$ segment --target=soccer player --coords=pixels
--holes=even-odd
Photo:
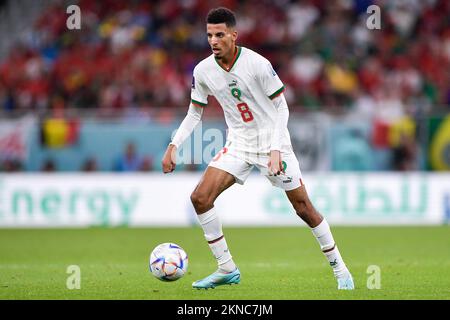
[[[235,15],[231,10],[222,7],[211,10],[208,14],[206,21],[207,35],[212,54],[201,62],[194,68],[191,92],[191,101],[188,112],[168,147],[162,161],[163,173],[169,173],[175,169],[175,151],[190,134],[201,119],[203,109],[207,104],[207,95],[214,95],[222,107],[228,128],[227,140],[224,147],[209,164],[200,181],[191,195],[191,200],[207,241],[218,264],[218,270],[209,276],[192,284],[194,288],[211,288],[226,284],[238,284],[240,280],[240,272],[233,260],[222,230],[222,224],[214,206],[215,199],[225,190],[235,183],[243,184],[255,165],[273,185],[283,189],[299,217],[305,221],[311,229],[329,263],[332,268],[338,284],[338,289],[354,289],[353,279],[343,260],[334,240],[327,221],[316,211],[308,197],[297,160],[292,148],[287,126],[289,111],[283,92],[285,88],[269,61],[257,53],[244,47],[236,45],[237,36]]]

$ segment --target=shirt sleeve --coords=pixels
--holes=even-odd
[[[289,110],[284,96],[285,95],[281,94],[272,100],[277,110],[277,116],[271,142],[271,150],[276,150],[281,151],[284,135],[284,133],[287,129],[288,120],[289,116]]]
[[[193,73],[191,89],[191,103],[198,107],[205,107],[207,104],[207,98],[209,94],[209,91],[207,87],[202,80],[201,73],[199,72],[197,67],[195,67]]]
[[[202,116],[203,110],[202,108],[197,107],[191,103],[186,116],[182,122],[172,140],[171,144],[175,145],[178,148],[191,134],[194,129],[200,121]]]
[[[255,66],[257,70],[258,77],[261,85],[266,95],[271,99],[275,98],[285,91],[285,87],[284,85],[270,63],[267,59],[263,59],[259,64]]]

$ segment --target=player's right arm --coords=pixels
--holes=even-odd
[[[177,131],[171,142],[167,148],[162,160],[162,168],[164,173],[169,173],[175,170],[176,164],[176,151],[179,147],[191,134],[194,129],[200,121],[203,111],[203,107],[205,107],[207,103],[207,99],[209,92],[208,88],[201,82],[201,74],[199,74],[198,67],[194,68],[191,92],[191,102],[186,116]]]
[[[171,142],[167,148],[162,160],[162,168],[164,173],[169,173],[175,170],[176,164],[176,151],[179,147],[190,135],[201,119],[203,109],[191,103],[187,114],[177,131]]]

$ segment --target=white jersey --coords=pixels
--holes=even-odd
[[[277,110],[272,100],[283,92],[285,88],[269,61],[257,53],[247,48],[239,47],[230,69],[226,71],[212,55],[203,60],[194,68],[191,93],[191,101],[195,106],[203,107],[207,105],[207,95],[213,95],[218,101],[223,109],[226,123],[228,127],[227,144],[239,151],[257,153],[270,153],[271,140],[277,117]],[[281,138],[281,151],[287,152],[292,151],[290,136],[286,127]]]

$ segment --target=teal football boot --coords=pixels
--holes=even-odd
[[[353,290],[354,288],[354,283],[352,277],[350,273],[349,272],[346,276],[338,278],[337,280],[338,282],[338,289],[341,290]]]
[[[192,284],[193,288],[200,289],[205,289],[214,288],[221,285],[232,284],[240,284],[240,272],[238,268],[232,272],[228,273],[224,273],[218,270],[212,274],[205,278],[200,280],[196,281]]]

